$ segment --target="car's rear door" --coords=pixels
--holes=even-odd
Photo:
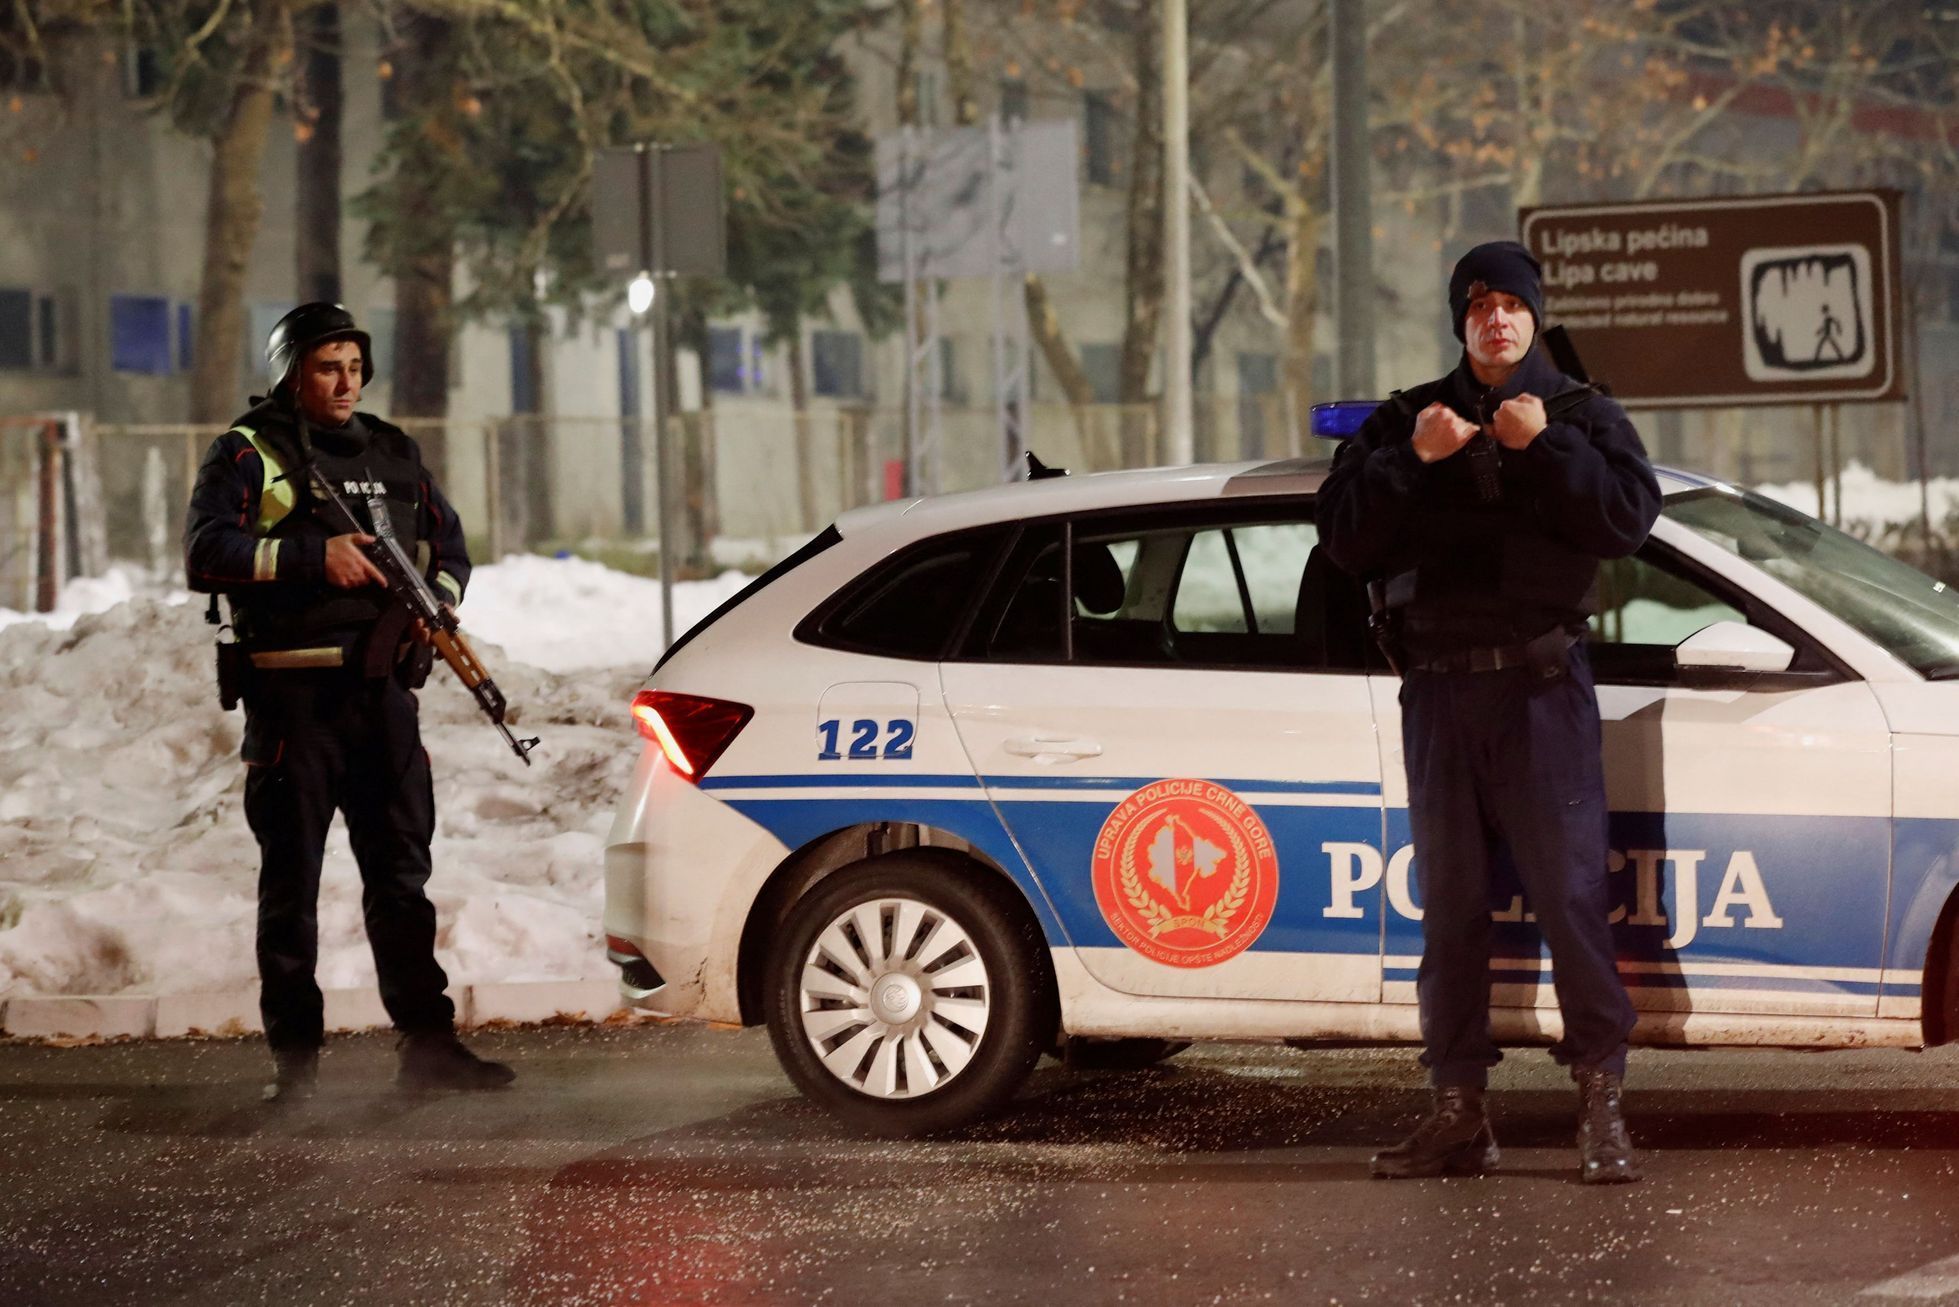
[[[1304,500],[1269,500],[1261,507],[1166,508],[1023,527],[958,654],[941,666],[947,708],[987,792],[1091,976],[1128,994],[1373,1002],[1379,999],[1383,880],[1380,758],[1364,668],[1364,617],[1357,588],[1312,554],[1317,540]]]

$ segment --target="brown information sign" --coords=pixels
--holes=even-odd
[[[1543,265],[1547,324],[1564,324],[1591,375],[1610,384],[1616,397],[1632,406],[1653,407],[1855,402],[1904,399],[1899,343],[1898,194],[1894,190],[1534,209],[1520,211],[1522,241]]]

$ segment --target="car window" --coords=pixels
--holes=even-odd
[[[1799,511],[1749,492],[1712,488],[1669,497],[1663,509],[1666,517],[1746,561],[1821,606],[1921,674],[1934,679],[1959,678],[1959,598],[1951,587]]]
[[[906,552],[865,576],[825,612],[816,629],[821,642],[892,657],[937,659],[941,657],[984,585],[1002,541],[1002,532],[988,531],[930,543]]]
[[[966,645],[965,655],[997,661],[1046,661],[1064,657],[1094,665],[1361,669],[1369,664],[1365,598],[1359,584],[1316,554],[1317,534],[1309,521],[1204,521],[1186,512],[1080,524],[1072,528],[1066,575],[1073,592],[1063,599],[1063,545],[1058,524],[1029,530],[1000,572],[998,587]]]
[[[1634,556],[1602,562],[1597,578],[1598,613],[1589,622],[1588,649],[1598,682],[1653,685],[1678,683],[1683,679],[1675,660],[1675,645],[1706,627],[1724,621],[1762,626],[1797,647],[1792,672],[1819,673],[1828,667],[1809,642],[1763,609],[1751,616],[1749,599],[1724,582],[1691,568],[1666,550],[1651,543]]]
[[[1062,548],[1065,534],[1059,523],[1027,528],[1008,552],[992,590],[976,616],[962,651],[964,657],[1007,662],[1056,662],[1065,656]]]
[[[1719,621],[1747,622],[1743,613],[1698,583],[1667,571],[1645,558],[1635,556],[1603,562],[1598,577],[1599,613],[1591,619],[1589,638],[1595,643],[1673,646],[1702,629]]]

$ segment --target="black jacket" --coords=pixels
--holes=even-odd
[[[352,644],[392,605],[378,586],[347,590],[330,587],[325,578],[325,541],[352,529],[309,490],[294,415],[282,403],[264,402],[246,413],[212,444],[200,466],[190,502],[185,535],[186,576],[192,589],[228,595],[241,639],[257,647],[284,648],[313,643]],[[460,522],[422,462],[418,446],[403,431],[371,415],[359,414],[344,429],[308,429],[314,459],[329,479],[358,492],[371,482],[382,486],[397,537],[408,549],[422,543],[428,552],[425,574],[442,598],[459,605],[471,571]],[[359,512],[365,512],[365,495],[349,495]]]
[[[1538,345],[1504,384],[1492,390],[1476,381],[1466,358],[1451,375],[1401,394],[1382,405],[1340,449],[1318,496],[1317,527],[1335,562],[1354,575],[1389,580],[1390,603],[1401,609],[1409,641],[1421,650],[1434,651],[1528,640],[1558,625],[1577,627],[1592,613],[1598,560],[1629,555],[1644,541],[1660,509],[1660,491],[1640,439],[1623,410],[1603,394],[1565,377]],[[1523,451],[1499,450],[1501,496],[1484,503],[1464,450],[1430,465],[1422,463],[1410,444],[1417,414],[1439,400],[1473,423],[1503,400],[1526,392],[1545,400],[1551,421]]]

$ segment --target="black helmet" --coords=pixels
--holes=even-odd
[[[343,339],[356,341],[361,350],[363,386],[374,376],[371,339],[368,333],[358,328],[351,313],[340,305],[323,301],[302,304],[284,315],[274,326],[267,341],[266,356],[271,384],[275,390],[289,379],[307,352],[320,344]]]

